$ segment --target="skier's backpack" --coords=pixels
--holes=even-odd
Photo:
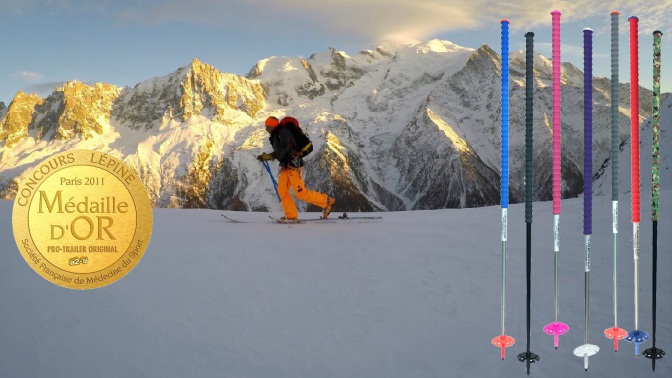
[[[298,151],[301,157],[305,157],[313,151],[313,147],[312,143],[308,137],[301,128],[298,121],[292,117],[284,117],[279,123],[279,127],[288,127],[292,132],[294,138],[296,142],[296,146],[291,146],[294,150]]]

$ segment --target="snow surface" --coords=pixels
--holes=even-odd
[[[227,224],[216,210],[155,209],[152,239],[142,261],[126,277],[111,285],[91,291],[74,291],[51,284],[34,273],[20,255],[11,232],[12,201],[0,201],[0,242],[3,259],[0,268],[0,377],[405,377],[525,377],[524,366],[515,356],[525,350],[525,229],[523,204],[509,206],[506,334],[517,338],[503,362],[489,340],[500,334],[501,257],[500,207],[469,209],[381,213],[384,220],[365,223],[283,225],[268,223],[267,213],[226,213],[251,224]],[[573,356],[572,349],[584,343],[584,259],[581,198],[563,201],[560,237],[560,320],[570,325],[569,333],[560,337],[560,349],[554,350],[552,337],[542,333],[543,326],[553,321],[553,245],[551,202],[534,203],[531,350],[541,356],[541,361],[531,367],[532,377],[669,377],[672,373],[672,260],[669,216],[672,212],[672,190],[662,191],[659,244],[657,345],[669,354],[658,362],[653,376],[650,359],[634,357],[634,346],[622,340],[617,354],[602,330],[613,326],[611,203],[609,196],[595,198],[591,265],[590,342],[601,347],[585,374],[582,359]],[[629,199],[622,195],[618,261],[619,325],[629,331],[634,328],[632,227],[629,221]],[[651,223],[643,215],[640,246],[640,329],[651,332]],[[641,345],[642,350],[651,346],[651,340]]]

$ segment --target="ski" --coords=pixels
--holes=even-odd
[[[359,220],[364,219],[373,220],[377,220],[382,219],[382,216],[351,216],[346,213],[348,212],[344,212],[342,215],[338,216],[338,219],[345,220]]]
[[[335,223],[335,220],[330,219],[326,220],[321,218],[301,219],[297,220],[286,220],[278,218],[271,216],[268,217],[275,223],[288,224],[297,224],[311,222],[322,221],[325,223]],[[252,223],[256,223],[251,221],[244,221],[232,218],[224,214],[220,214],[224,219],[230,223],[241,224]]]
[[[275,222],[285,224],[297,224],[314,222],[327,223],[335,223],[338,221],[350,221],[348,220],[362,221],[381,220],[383,216],[350,216],[346,213],[344,213],[338,217],[332,218],[310,218],[294,220],[286,220],[273,216],[269,216],[270,219]],[[229,217],[228,215],[224,214],[220,214],[225,220],[231,223],[254,223],[251,221],[245,221]]]
[[[311,218],[301,219],[289,220],[278,218],[272,216],[268,216],[273,222],[281,224],[294,224],[317,223],[336,223],[336,219]]]
[[[220,214],[221,216],[231,223],[250,223],[250,222],[238,220],[231,218],[224,214]]]
[[[285,224],[291,224],[314,223],[336,223],[339,221],[347,221],[354,220],[358,221],[375,220],[379,220],[383,218],[380,216],[350,216],[345,213],[344,214],[335,218],[308,218],[293,220],[287,220],[271,216],[269,216],[270,219],[278,223]]]

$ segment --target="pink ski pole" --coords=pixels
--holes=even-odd
[[[553,200],[554,228],[554,247],[555,257],[554,261],[555,292],[554,298],[555,320],[544,327],[544,332],[550,335],[554,336],[554,345],[556,349],[558,348],[559,336],[566,333],[569,329],[568,325],[558,321],[559,274],[559,225],[561,209],[561,83],[560,79],[561,75],[560,46],[560,19],[561,13],[558,9],[551,12],[552,18],[552,45],[553,85],[552,89],[553,95]]]

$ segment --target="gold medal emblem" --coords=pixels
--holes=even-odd
[[[152,227],[152,208],[145,188],[134,170],[112,156],[95,151],[81,150],[72,150],[49,157],[32,170],[19,186],[13,206],[13,231],[18,248],[29,266],[45,279],[55,284],[72,289],[94,289],[113,283],[128,273],[140,260],[149,243]]]

